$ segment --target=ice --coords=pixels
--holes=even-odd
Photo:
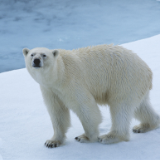
[[[101,160],[106,159],[113,160],[117,159],[119,160],[123,159],[136,160],[134,159],[143,160],[156,160],[160,159],[160,128],[143,134],[134,134],[130,129],[131,136],[130,141],[109,145],[105,145],[97,143],[79,143],[74,140],[75,137],[83,133],[83,129],[79,120],[75,114],[71,112],[72,126],[67,133],[67,138],[65,144],[57,148],[49,149],[44,146],[46,140],[52,137],[53,133],[51,122],[45,106],[43,102],[39,87],[39,85],[31,78],[26,69],[19,69],[21,70],[12,71],[0,74],[0,150],[0,159],[9,160],[45,160],[43,159],[52,160],[80,160],[84,159],[91,160]],[[155,110],[160,114],[160,104],[159,100],[160,90],[160,62],[159,64],[160,56],[160,35],[158,35],[153,37],[129,43],[123,44],[122,46],[134,51],[149,65],[153,72],[153,88],[151,92],[151,101]],[[103,116],[103,122],[100,126],[100,134],[105,134],[110,130],[111,124],[108,108],[101,107],[101,111]],[[133,120],[131,126],[132,127],[136,124],[138,124],[138,121]]]

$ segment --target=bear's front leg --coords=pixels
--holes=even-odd
[[[54,134],[52,138],[46,141],[45,145],[47,146],[45,147],[52,148],[57,147],[61,145],[64,141],[65,137],[65,134],[70,125],[70,116],[68,108],[66,108],[62,102],[51,90],[47,90],[46,88],[42,88],[41,86],[42,93],[45,103],[47,107],[47,109],[51,119],[54,131]]]
[[[101,116],[100,111],[95,100],[91,94],[86,90],[81,87],[82,88],[77,88],[73,94],[70,94],[68,98],[66,99],[70,99],[69,102],[68,106],[76,113],[80,120],[83,126],[85,133],[79,136],[75,137],[75,139],[79,142],[83,143],[88,142],[93,142],[98,141],[98,137],[99,133],[98,127],[101,121]],[[71,100],[70,98],[71,96]]]

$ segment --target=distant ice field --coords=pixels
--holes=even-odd
[[[25,67],[22,51],[24,47],[30,48],[40,47],[55,48],[72,49],[94,45],[114,43],[115,44],[121,44],[150,37],[155,35],[160,34],[160,1],[152,0],[111,0],[83,0],[79,1],[69,0],[49,0],[45,1],[41,0],[0,0],[0,72],[8,71]]]

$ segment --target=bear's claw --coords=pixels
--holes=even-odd
[[[48,140],[45,142],[45,146],[49,148],[56,148],[56,147],[60,146],[61,143],[58,141]]]
[[[76,140],[79,141],[80,141],[80,138],[79,137],[75,137]]]
[[[75,140],[81,143],[85,143],[89,142],[89,138],[87,137],[83,134],[83,135],[76,137],[75,136]]]
[[[144,123],[133,127],[133,132],[136,133],[144,133],[150,130],[151,130],[151,128],[149,124],[148,123]]]

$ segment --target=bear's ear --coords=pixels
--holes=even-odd
[[[55,58],[58,56],[59,52],[58,50],[53,50],[52,53]]]
[[[26,56],[30,50],[28,48],[24,48],[23,51],[24,56]]]

